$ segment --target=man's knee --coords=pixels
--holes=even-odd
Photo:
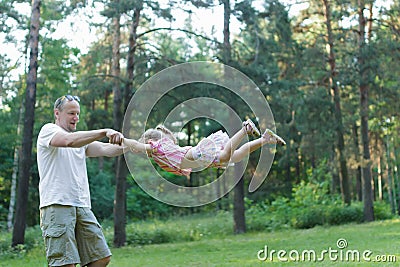
[[[109,257],[106,257],[102,259],[98,260],[87,265],[87,267],[103,267],[107,266],[110,262],[111,260],[111,256],[107,256]]]
[[[109,257],[104,258],[98,261],[104,264],[104,266],[106,266],[110,263],[111,259],[111,256],[107,256]]]
[[[111,256],[109,256],[107,257],[103,259],[102,259],[105,264],[105,266],[109,264],[111,260]]]

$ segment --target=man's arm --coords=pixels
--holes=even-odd
[[[109,129],[99,129],[101,130],[80,131],[71,133],[65,132],[59,132],[54,136],[50,142],[50,146],[61,147],[75,147],[75,148],[84,146],[103,138],[108,137],[111,144],[121,144],[123,139],[123,135],[115,130]]]
[[[95,141],[91,143],[87,146],[86,152],[86,156],[89,157],[102,157],[100,156],[111,157],[118,156],[122,154],[127,151],[127,148],[123,146],[119,145],[112,144],[100,142],[99,141]]]
[[[132,152],[150,153],[152,150],[152,148],[150,144],[145,144],[137,141],[133,139],[124,138],[123,141],[123,145],[127,146],[128,148],[132,150]]]

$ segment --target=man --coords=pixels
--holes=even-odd
[[[86,131],[76,131],[80,113],[79,97],[66,95],[57,99],[54,105],[55,124],[49,123],[43,126],[39,134],[37,144],[37,160],[40,179],[39,185],[40,205],[40,222],[46,248],[46,256],[50,266],[65,266],[72,267],[78,265],[92,267],[102,267],[108,265],[111,258],[111,254],[100,226],[91,210],[91,206],[86,164],[86,157],[96,157],[105,156],[109,157],[121,155],[124,151],[121,145],[123,138],[121,133],[111,129],[105,129]],[[98,142],[105,137],[109,138],[109,143]]]

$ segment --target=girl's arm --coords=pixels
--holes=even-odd
[[[89,157],[98,157],[102,156],[111,157],[122,155],[126,151],[124,146],[120,145],[116,145],[97,141],[90,143],[87,147],[86,152],[86,156]]]
[[[152,150],[152,148],[150,144],[147,144],[139,142],[133,139],[124,138],[123,141],[123,145],[127,146],[129,148],[134,152],[143,152],[141,153],[151,152]]]

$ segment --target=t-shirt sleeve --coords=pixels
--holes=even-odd
[[[52,139],[59,131],[62,131],[62,129],[58,126],[54,124],[50,123],[44,125],[41,130],[38,137],[38,143],[40,146],[49,147]]]

